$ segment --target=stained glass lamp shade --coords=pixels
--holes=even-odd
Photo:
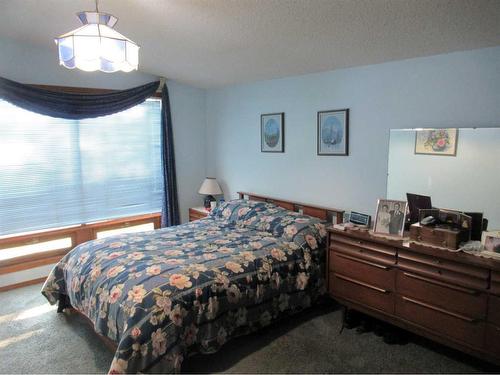
[[[70,69],[77,68],[86,71],[94,71],[98,70],[109,73],[119,71],[129,72],[138,68],[138,56],[139,46],[113,29],[113,26],[117,23],[117,18],[109,14],[97,12],[80,12],[77,15],[83,26],[68,33],[62,35],[55,39],[59,52],[59,58],[60,64]]]

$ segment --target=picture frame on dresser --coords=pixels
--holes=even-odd
[[[486,236],[485,237],[485,244],[484,246],[486,250],[491,252],[500,253],[500,237],[492,236],[488,235]]]
[[[337,110],[317,111],[317,155],[322,156],[348,156],[349,148],[349,109],[341,109]]]
[[[408,203],[405,201],[382,199],[377,200],[377,207],[373,229],[375,233],[380,233],[402,237],[404,232],[404,228],[406,220],[406,215]]]
[[[261,122],[260,126],[261,136],[261,152],[274,153],[284,153],[284,112],[275,113],[261,114]]]

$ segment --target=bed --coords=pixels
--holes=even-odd
[[[213,353],[231,338],[257,330],[282,317],[308,307],[324,293],[324,247],[326,234],[322,209],[316,212],[321,218],[305,215],[285,209],[292,203],[284,201],[269,202],[256,196],[249,196],[258,200],[240,199],[228,202],[215,209],[207,218],[174,227],[133,234],[123,234],[87,242],[76,247],[57,264],[43,286],[42,293],[52,305],[58,303],[60,307],[70,307],[88,318],[97,333],[114,343],[115,355],[110,367],[109,373],[130,373],[145,372],[160,368],[162,372],[179,372],[183,359],[194,353]],[[300,206],[309,210],[313,206]]]

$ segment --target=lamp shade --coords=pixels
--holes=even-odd
[[[78,68],[85,71],[94,71],[99,70],[105,72],[113,72],[120,71],[129,72],[138,68],[138,56],[139,46],[113,29],[113,27],[117,21],[117,18],[109,14],[96,12],[80,12],[77,15],[83,26],[66,34],[62,35],[55,39],[59,52],[59,63],[69,69]]]
[[[215,195],[222,194],[222,191],[220,187],[215,178],[211,177],[207,177],[203,182],[198,192],[199,194],[208,195]]]

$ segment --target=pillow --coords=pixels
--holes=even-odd
[[[258,230],[270,232],[273,236],[282,238],[287,241],[292,242],[302,247],[306,246],[312,249],[315,249],[323,244],[326,238],[326,230],[325,225],[320,219],[298,213],[274,206],[256,213],[247,215],[239,224],[248,227]]]
[[[209,215],[215,218],[220,218],[230,222],[240,222],[245,220],[252,216],[258,215],[261,212],[276,209],[280,209],[280,208],[272,204],[265,202],[264,202],[239,199],[226,202],[216,207]]]
[[[282,238],[288,241],[296,243],[299,246],[305,246],[314,249],[321,245],[326,239],[326,232],[325,225],[320,219],[290,211],[270,203],[257,201],[243,200],[233,200],[223,204],[212,211],[210,215],[216,218],[221,218],[238,225],[261,231],[265,231],[273,234],[273,236]]]

